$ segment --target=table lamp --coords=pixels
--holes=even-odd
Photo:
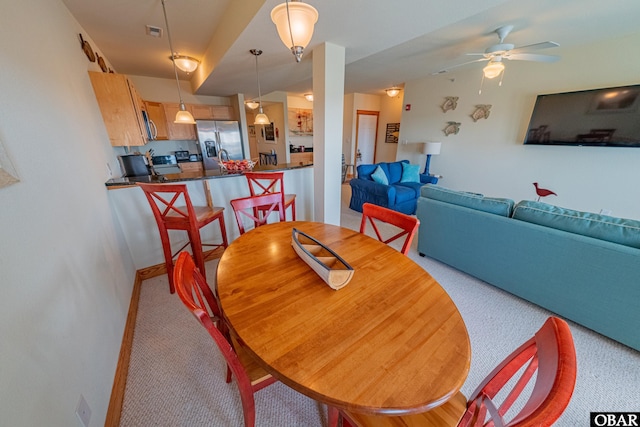
[[[442,142],[426,142],[423,146],[423,151],[422,149],[423,154],[426,154],[426,159],[425,168],[423,174],[429,175],[429,167],[431,155],[436,155],[440,154],[441,146]]]

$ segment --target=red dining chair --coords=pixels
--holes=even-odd
[[[255,228],[267,223],[270,214],[277,210],[280,222],[285,221],[285,215],[281,195],[278,193],[268,193],[261,195],[253,196],[231,200],[230,202],[234,211],[239,230],[241,235],[245,233],[244,218],[249,218],[253,223]],[[256,210],[260,210],[260,215]]]
[[[330,425],[335,426],[339,416],[346,418],[349,423],[355,426],[393,427],[398,426],[445,426],[474,427],[486,426],[525,427],[544,427],[553,425],[569,404],[575,386],[577,369],[575,349],[570,329],[565,321],[556,317],[550,317],[534,335],[498,365],[478,387],[465,405],[463,395],[459,393],[444,404],[425,413],[399,417],[366,415],[329,408]],[[517,402],[520,409],[511,416],[504,418],[508,411]],[[531,392],[528,398],[519,399],[526,387]],[[531,389],[527,387],[532,379],[534,382]]]
[[[193,206],[188,193],[186,184],[158,184],[138,183],[137,185],[142,189],[150,205],[159,230],[170,288],[170,292],[174,294],[173,271],[173,260],[176,254],[183,250],[186,246],[190,245],[198,267],[202,273],[206,277],[204,256],[202,246],[210,246],[216,248],[226,248],[228,244],[224,216],[224,207]],[[215,220],[219,222],[222,244],[203,244],[201,240],[200,229]],[[181,230],[186,231],[189,239],[187,243],[174,253],[172,250],[168,230]]]
[[[407,255],[409,251],[412,241],[418,229],[420,222],[416,217],[408,215],[377,205],[369,203],[363,203],[363,213],[360,228],[360,233],[365,234],[367,226],[367,221],[369,222],[379,240],[387,244],[402,237],[406,238],[400,252]],[[393,225],[395,234],[388,238],[384,237],[377,226],[381,223],[384,223]],[[400,232],[396,231],[401,228]]]
[[[186,252],[182,252],[177,259],[174,274],[174,281],[179,298],[207,331],[224,357],[228,367],[227,383],[231,383],[231,374],[236,379],[243,409],[245,427],[253,427],[255,423],[255,405],[254,394],[260,390],[278,381],[259,366],[253,358],[232,336],[230,341],[223,331],[229,330],[226,327],[222,330],[216,327],[212,321],[204,301],[209,301],[214,299],[212,292],[205,280],[196,267],[190,254]]]
[[[296,208],[295,206],[296,194],[285,194],[284,185],[284,172],[245,172],[244,174],[248,183],[251,196],[261,195],[271,193],[279,193],[282,197],[282,202],[286,213],[286,209],[291,207],[292,213],[292,221],[296,221]]]

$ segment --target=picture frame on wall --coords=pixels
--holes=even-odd
[[[276,140],[274,128],[274,124],[273,122],[269,123],[271,124],[263,125],[262,130],[262,136],[266,144],[267,143],[271,143],[275,144]]]
[[[397,144],[398,142],[400,123],[388,123],[386,129],[386,134],[385,143],[395,143]]]

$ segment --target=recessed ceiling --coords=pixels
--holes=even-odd
[[[312,40],[301,63],[296,63],[293,56],[282,43],[270,18],[270,10],[283,0],[165,0],[174,49],[179,53],[202,59],[202,66],[191,76],[181,73],[180,79],[191,80],[196,94],[225,96],[243,92],[248,99],[257,96],[254,58],[248,51],[254,47],[264,51],[260,59],[260,78],[263,94],[277,90],[302,94],[311,91],[312,48],[326,42],[346,47],[345,94],[354,92],[383,94],[385,88],[425,76],[452,65],[468,61],[467,52],[480,52],[497,41],[494,29],[505,24],[515,25],[508,42],[517,46],[551,40],[561,44],[552,53],[559,56],[564,49],[638,32],[637,19],[640,14],[640,2],[636,0],[618,0],[613,4],[599,0],[459,0],[404,0],[398,3],[387,0],[347,1],[305,0],[318,10],[319,16]],[[146,35],[146,25],[165,28],[160,0],[62,0],[117,73],[173,79],[166,30],[161,38]]]

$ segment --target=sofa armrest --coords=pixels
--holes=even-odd
[[[420,182],[423,184],[437,184],[438,180],[440,176],[436,175],[424,174],[420,174]]]
[[[386,207],[390,207],[394,206],[396,197],[396,190],[393,186],[389,185],[380,184],[373,181],[357,178],[350,180],[352,192],[350,208],[362,213],[362,205],[367,202]]]

